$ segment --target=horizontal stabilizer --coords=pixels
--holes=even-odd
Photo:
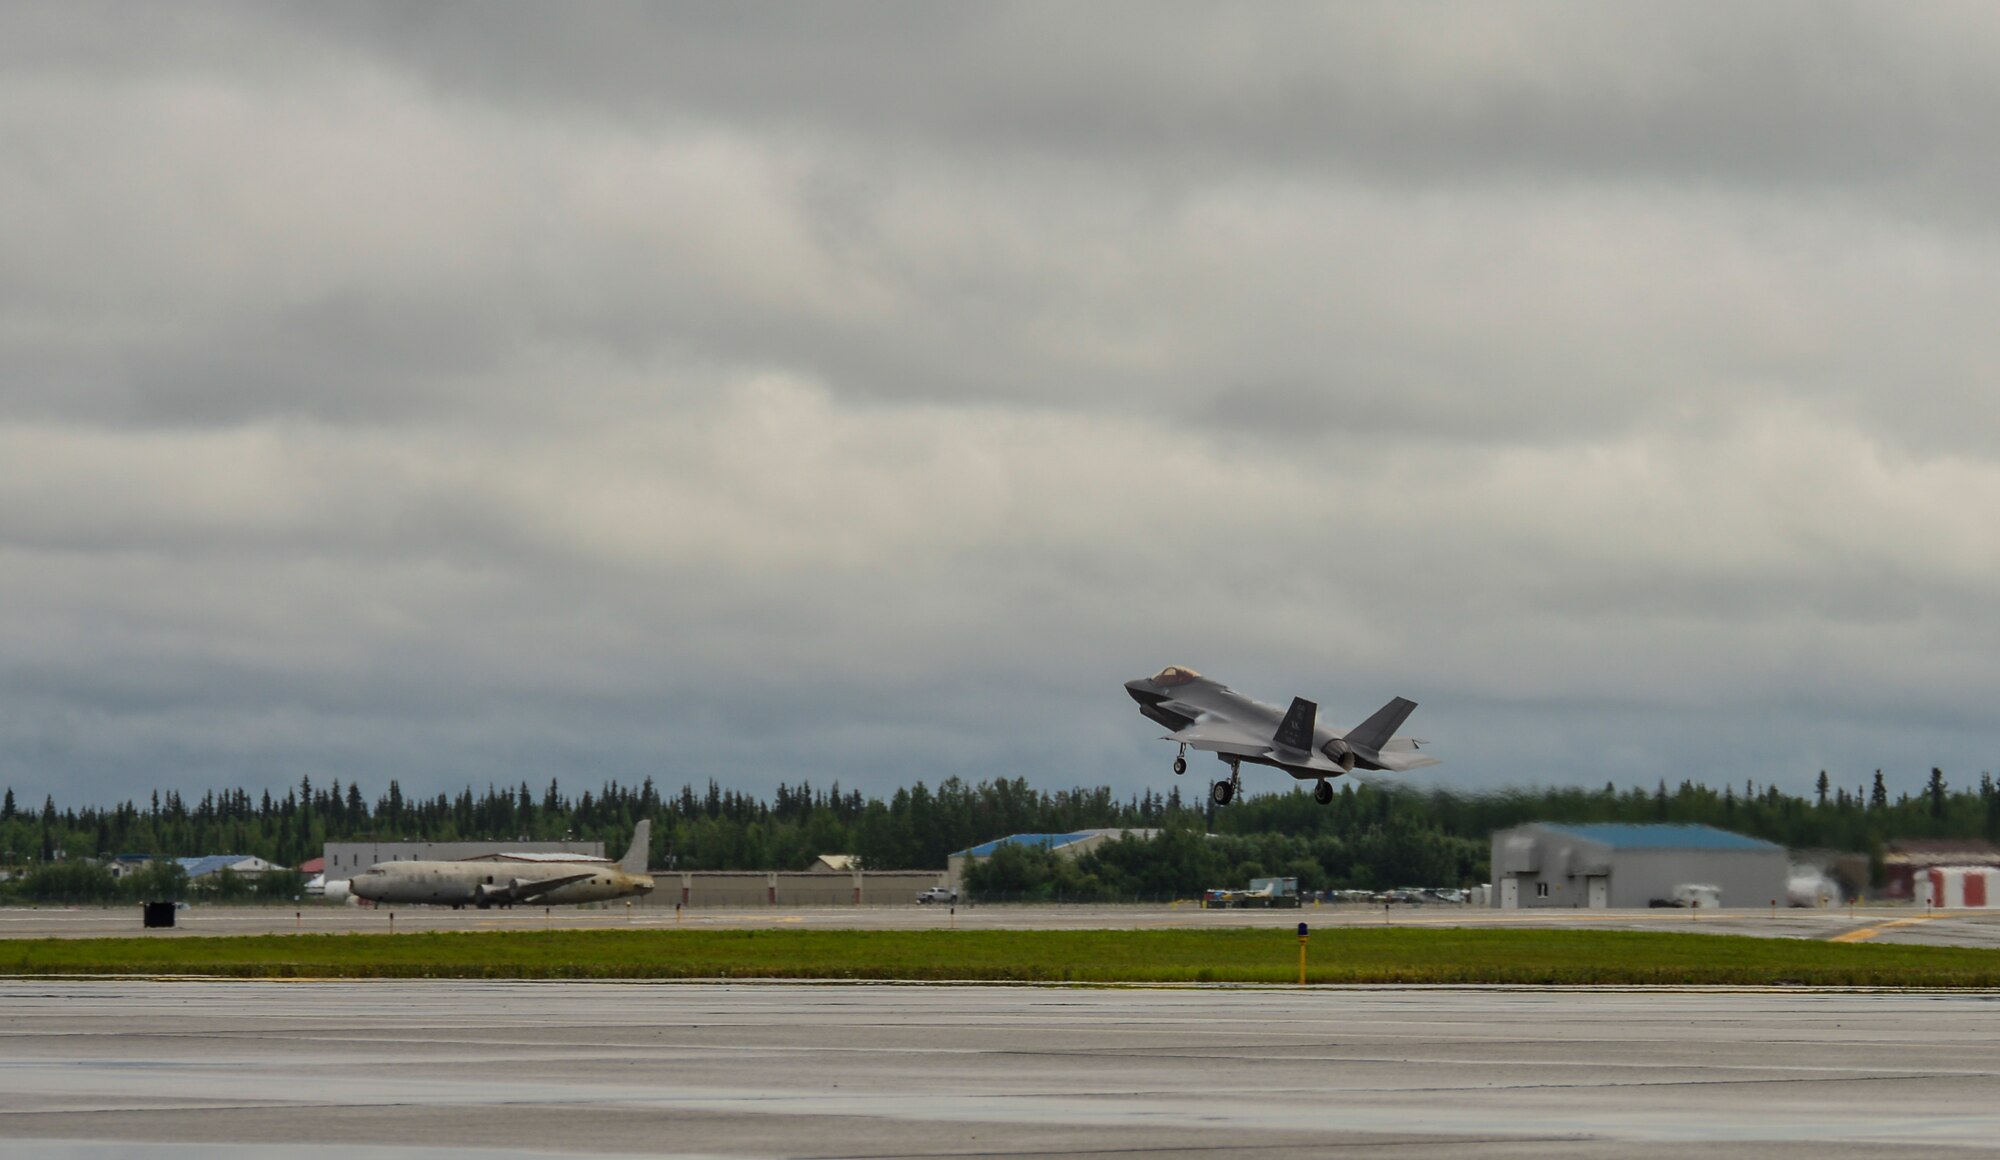
[[[1349,746],[1359,751],[1370,753],[1380,752],[1418,705],[1414,702],[1402,697],[1396,697],[1347,734],[1345,739]]]
[[[1317,709],[1316,703],[1296,696],[1279,726],[1273,741],[1278,747],[1298,753],[1311,752]]]

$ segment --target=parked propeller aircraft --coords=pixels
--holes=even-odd
[[[1211,799],[1218,805],[1228,805],[1241,792],[1240,763],[1247,762],[1278,767],[1300,780],[1315,780],[1314,798],[1324,806],[1335,796],[1329,780],[1357,770],[1402,772],[1439,763],[1437,759],[1421,754],[1422,739],[1393,736],[1417,705],[1398,696],[1353,729],[1342,732],[1316,724],[1317,704],[1296,696],[1287,710],[1253,700],[1186,667],[1170,666],[1154,676],[1125,682],[1125,688],[1144,716],[1169,728],[1166,738],[1181,747],[1172,765],[1176,775],[1187,771],[1186,753],[1189,748],[1212,752],[1230,767],[1230,778],[1211,784]]]
[[[482,909],[530,902],[541,905],[578,904],[648,893],[655,888],[647,869],[651,819],[638,822],[632,844],[620,861],[569,854],[503,853],[489,857],[459,861],[416,861],[379,863],[351,879],[348,888],[354,896],[378,903],[451,905],[455,910],[469,904]]]

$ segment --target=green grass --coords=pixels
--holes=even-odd
[[[1294,982],[1298,943],[1289,930],[1230,929],[1134,931],[579,931],[18,940],[0,941],[0,975],[110,974],[301,978],[673,979],[716,978],[1113,982]],[[1369,928],[1322,931],[1310,943],[1308,979],[1325,983],[1629,985],[1633,984],[1806,985],[2000,988],[2000,950],[1830,943],[1699,934],[1600,931]]]

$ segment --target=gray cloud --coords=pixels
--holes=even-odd
[[[1982,713],[1995,694],[1996,455],[1990,150],[1996,29],[1983,13],[1803,7],[1455,10],[1406,5],[1247,15],[1220,10],[591,8],[24,8],[0,23],[0,582],[0,782],[101,798],[217,779],[400,778],[413,789],[560,776],[888,785],[946,775],[1157,785],[1161,754],[1115,682],[1168,662],[1192,663],[1274,699],[1300,691],[1355,719],[1392,692],[1412,694],[1456,784],[1744,777],[1802,785],[1817,772],[1989,765]]]

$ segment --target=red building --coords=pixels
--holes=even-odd
[[[1951,839],[1902,839],[1886,843],[1884,860],[1885,878],[1883,896],[1897,899],[1912,899],[1915,894],[1914,884],[1917,876],[1934,868],[1951,867],[2000,867],[2000,847],[1981,839]]]

